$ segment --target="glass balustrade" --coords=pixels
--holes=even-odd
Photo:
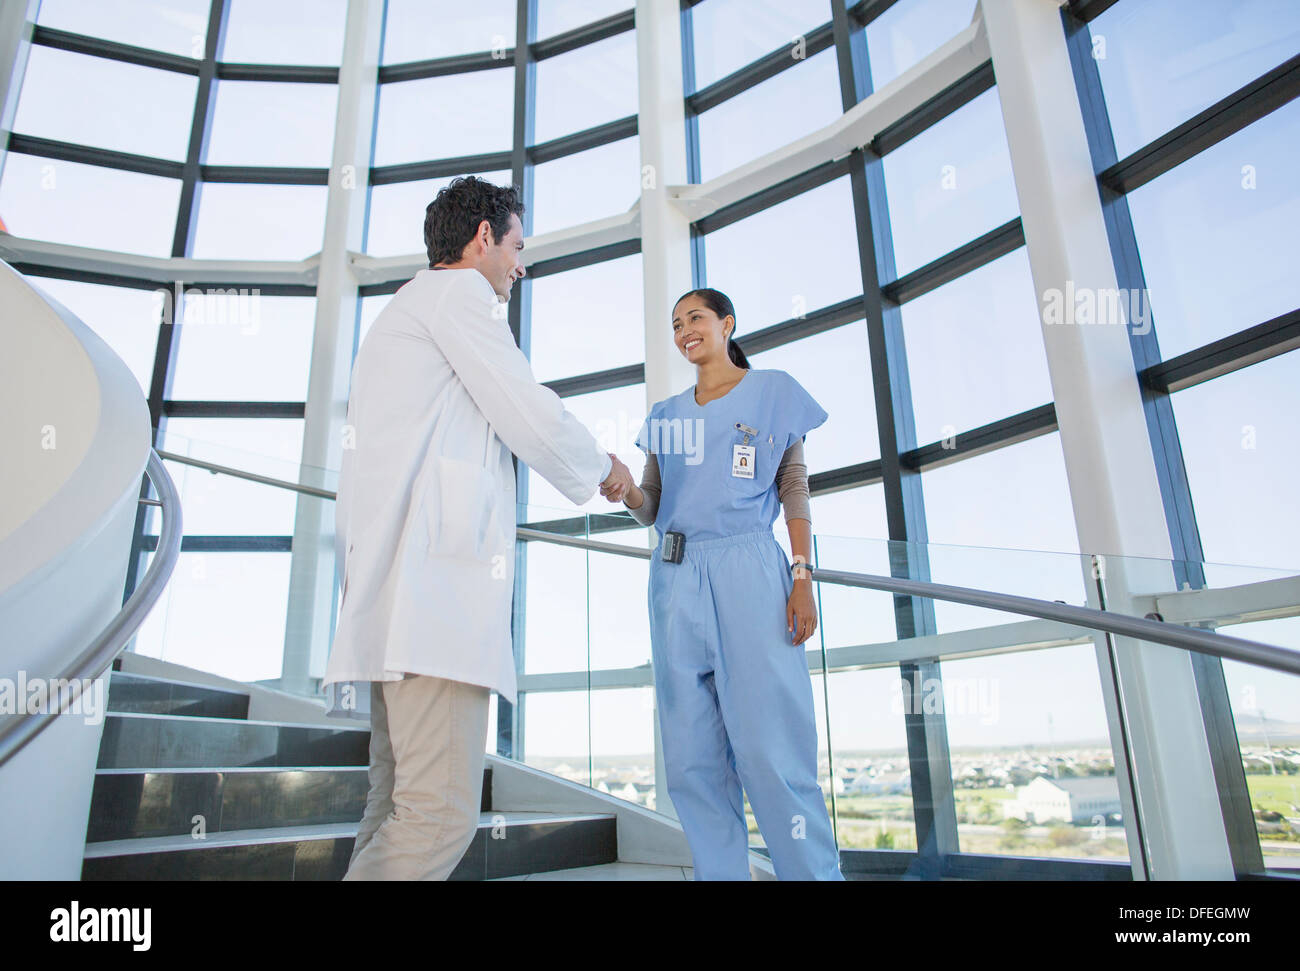
[[[1300,676],[1261,665],[1231,659],[1219,661],[1193,652],[1189,656],[1204,711],[1228,709],[1231,736],[1207,742],[1214,774],[1207,779],[1206,798],[1216,798],[1220,805],[1245,802],[1249,807],[1239,827],[1227,827],[1238,870],[1300,873]],[[1300,652],[1300,569],[1285,570],[1237,565],[1100,557],[1093,571],[1107,610],[1207,630]],[[1149,650],[1166,654],[1177,649],[1123,637],[1114,639],[1116,651]]]
[[[1136,828],[1125,815],[1128,754],[1113,727],[1132,715],[1114,694],[1113,659],[1134,650],[1185,651],[1003,610],[822,581],[813,584],[821,622],[805,649],[817,712],[819,777],[841,849],[896,854],[902,868],[918,849],[918,832],[959,854],[1130,864]],[[529,531],[650,550],[655,535],[612,508],[608,515],[521,503],[513,627],[519,672],[519,704],[499,716],[495,694],[486,749],[651,809],[670,811],[662,784],[647,606],[648,559],[532,538]],[[184,502],[187,547],[167,592],[136,639],[134,650],[229,677],[278,686],[284,666],[293,535],[328,536],[334,524],[332,502],[168,461]],[[817,534],[813,562],[821,570],[911,579],[1162,619],[1300,650],[1300,572],[1112,556],[903,543]],[[1263,869],[1285,870],[1300,867],[1300,678],[1256,665],[1200,659],[1194,665],[1203,704],[1228,704],[1237,734],[1225,757],[1239,762]],[[159,438],[160,450],[329,490],[337,489],[337,472],[169,433]],[[267,535],[252,538],[223,531],[222,506],[239,503],[241,524],[257,509]],[[1221,769],[1206,791],[1232,792],[1232,773]],[[752,846],[762,852],[764,842],[746,803]],[[302,529],[304,510],[321,517],[311,530]],[[785,529],[776,529],[779,544],[789,552]],[[149,511],[146,534],[156,528],[156,511]]]

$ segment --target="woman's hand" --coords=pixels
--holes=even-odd
[[[608,477],[600,484],[599,491],[611,503],[622,502],[629,489],[634,487],[630,472],[624,463],[613,453],[607,453],[611,460],[611,471]]]
[[[792,645],[803,644],[814,632],[817,626],[817,611],[813,594],[811,579],[796,579],[793,584],[793,589],[787,604],[787,626],[792,638]]]

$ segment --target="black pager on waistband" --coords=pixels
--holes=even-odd
[[[663,560],[674,563],[680,563],[683,557],[685,540],[684,534],[680,532],[668,531],[665,535],[661,549],[661,556]]]

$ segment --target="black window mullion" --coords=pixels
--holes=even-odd
[[[892,240],[881,156],[858,149],[850,157],[850,181],[858,240],[860,270],[880,451],[880,469],[885,496],[891,575],[929,581],[926,522],[920,472],[906,466],[901,456],[917,448],[900,305],[884,296],[882,283],[896,278]],[[936,880],[942,871],[943,854],[957,850],[957,835],[946,727],[942,714],[910,711],[904,715],[918,851],[916,873]],[[864,31],[851,26],[844,0],[832,0],[833,25],[843,108],[848,111],[871,93],[869,60]],[[896,632],[900,639],[934,634],[937,630],[933,602],[927,598],[894,597]],[[940,677],[938,660],[900,663],[900,677],[912,684]]]
[[[200,194],[201,166],[205,152],[210,124],[215,105],[215,91],[218,61],[221,51],[229,12],[227,0],[211,0],[204,58],[200,67],[193,118],[183,173],[177,220],[171,255],[177,258],[188,256],[192,244]]]
[[[193,117],[182,177],[171,257],[180,259],[188,255],[192,242],[199,195],[200,168],[213,108],[216,67],[221,51],[229,11],[227,0],[211,0],[203,61],[199,64]],[[165,426],[165,400],[169,397],[176,355],[183,288],[178,280],[169,299],[164,301],[163,318],[160,324],[148,400],[154,447]],[[126,576],[123,603],[133,593],[138,582],[144,557],[143,537],[148,506],[141,503],[137,512]],[[150,497],[152,490],[147,478],[142,484],[140,498]]]
[[[683,2],[680,15],[683,75],[686,163],[688,184],[699,184],[702,180],[699,117],[691,106],[690,97],[695,91],[695,54],[693,36],[693,4]],[[693,289],[707,286],[706,252],[705,234],[694,222],[690,228],[690,253]]]
[[[533,200],[533,165],[527,150],[533,140],[536,104],[536,65],[532,47],[536,36],[537,0],[516,0],[516,40],[513,52],[514,78],[514,119],[510,166],[512,183],[520,190],[525,211],[522,221],[525,236],[531,236]],[[527,555],[525,543],[515,543],[514,602],[520,607],[512,616],[512,640],[517,670],[523,670],[526,652],[524,613],[527,609]],[[526,716],[526,698],[520,693],[516,706],[498,696],[496,753],[507,758],[519,758],[524,754],[518,750],[515,726]],[[530,353],[531,280],[526,277],[517,282],[508,306],[508,323],[517,343],[526,356]],[[528,503],[528,474],[512,454],[517,503]]]

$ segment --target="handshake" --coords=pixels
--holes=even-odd
[[[627,466],[612,453],[608,453],[612,463],[610,474],[600,485],[600,494],[608,499],[612,503],[617,503],[623,501],[629,491],[634,485],[630,471]]]

